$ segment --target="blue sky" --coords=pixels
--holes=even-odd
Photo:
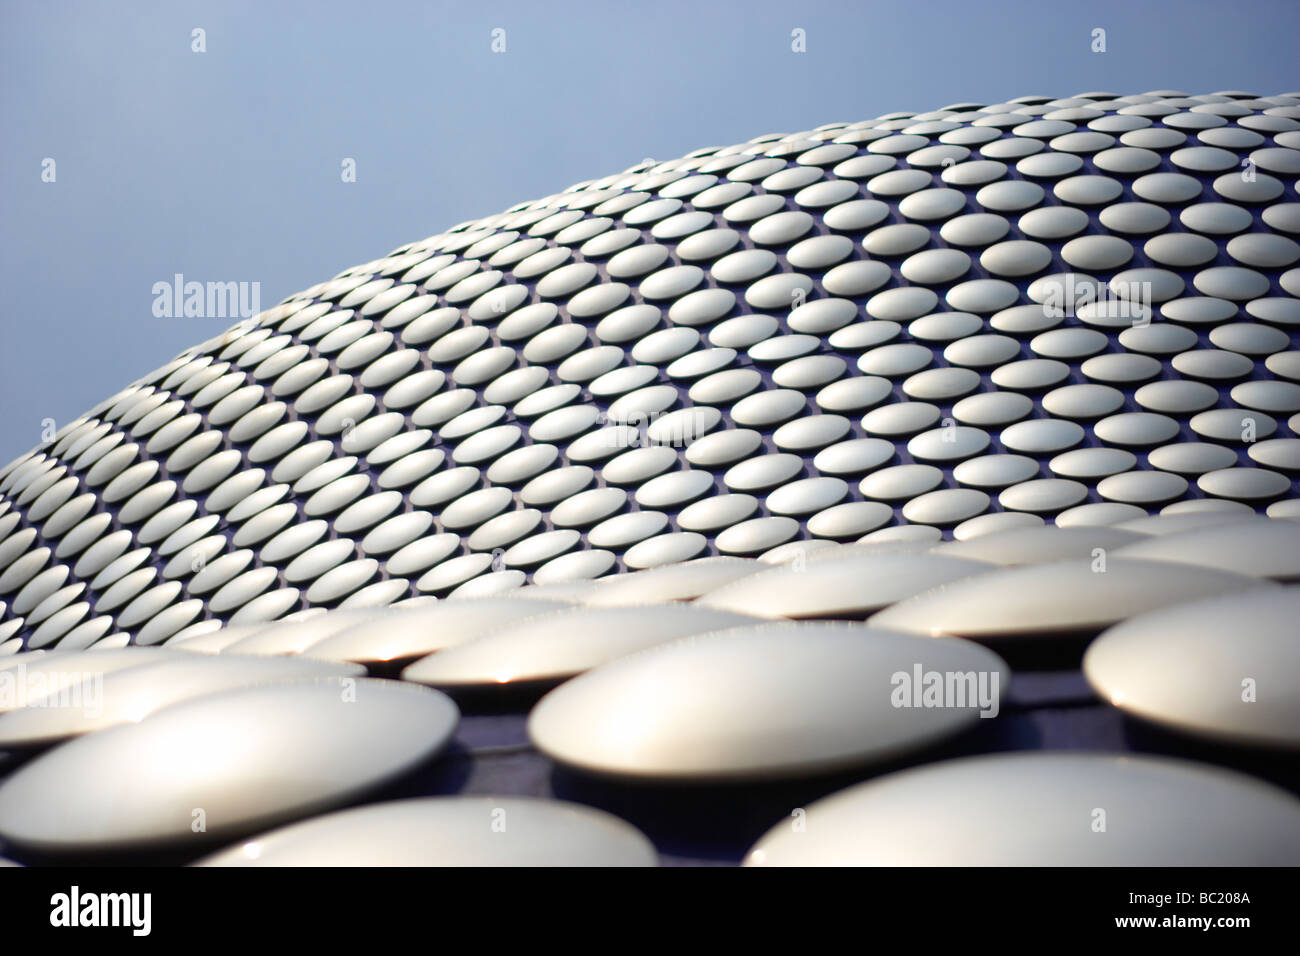
[[[967,100],[995,102],[1026,94],[1242,89],[1264,94],[1296,91],[1300,2],[1255,0],[1248,4],[1167,0],[867,2],[658,0],[654,5],[625,2],[219,2],[80,2],[5,0],[0,6],[0,216],[0,275],[6,294],[0,318],[0,465],[37,444],[45,419],[62,424],[187,347],[224,330],[233,319],[154,317],[152,285],[182,272],[189,280],[260,282],[263,306],[417,238],[626,167],[646,157],[673,158],[695,148]],[[1106,29],[1106,53],[1090,52],[1091,32]],[[791,30],[805,30],[807,52],[791,52]],[[356,183],[341,182],[343,159],[356,160]],[[206,53],[190,50],[194,28],[206,31]],[[490,50],[494,28],[505,29],[506,53]],[[44,159],[55,160],[56,181],[42,182]]]

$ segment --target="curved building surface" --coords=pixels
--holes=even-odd
[[[1154,93],[961,104],[697,150],[678,160],[641,165],[449,230],[348,270],[176,356],[0,471],[0,655],[0,676],[77,660],[104,678],[110,717],[59,722],[19,702],[0,711],[0,749],[58,746],[0,781],[0,836],[31,853],[176,851],[177,830],[126,818],[104,822],[67,795],[78,775],[130,755],[143,761],[124,798],[167,752],[158,722],[212,724],[203,710],[247,693],[249,713],[285,708],[261,683],[354,680],[362,667],[410,685],[376,684],[372,728],[409,717],[450,724],[365,754],[356,777],[252,809],[231,795],[229,839],[302,818],[401,780],[405,795],[500,793],[573,799],[637,818],[665,858],[734,860],[793,803],[911,761],[1005,749],[1129,749],[1136,724],[1165,750],[1209,756],[1202,766],[1054,765],[1043,755],[948,769],[1060,801],[1051,778],[1093,774],[1113,800],[1164,799],[1261,801],[1260,821],[1296,821],[1295,797],[1213,766],[1237,761],[1300,746],[1300,688],[1286,631],[1300,576],[1300,95]],[[643,862],[655,856],[616,820],[521,804],[519,817],[601,841],[584,862]],[[322,833],[391,833],[395,847],[443,819],[418,808],[318,823]],[[1165,814],[1166,836],[1112,857],[1062,842],[1056,861],[1162,863],[1197,813]],[[1246,847],[1246,860],[1297,861],[1296,847],[1258,833],[1210,834],[1178,860],[1214,862],[1215,839]],[[844,862],[835,848],[774,837],[749,862]],[[1162,617],[1207,601],[1191,651],[1161,642]],[[925,704],[926,674],[971,673],[970,698]],[[1003,860],[955,823],[953,863]],[[1281,699],[1244,701],[1259,668],[1289,675]],[[314,860],[311,829],[284,837],[285,861]],[[862,813],[906,813],[886,789],[865,794]],[[560,861],[542,842],[500,862]],[[849,794],[824,813],[848,827],[858,798]],[[252,757],[231,762],[232,781],[261,779]],[[1256,612],[1255,642],[1224,643]],[[17,819],[36,800],[49,807],[47,821]],[[1054,817],[1026,826],[1050,847]],[[669,800],[653,786],[695,783]]]

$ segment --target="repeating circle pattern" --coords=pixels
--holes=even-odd
[[[243,320],[125,387],[0,470],[0,665],[50,652],[116,654],[161,644],[166,652],[298,653],[360,621],[410,621],[434,607],[503,600],[543,615],[626,588],[630,605],[692,600],[739,577],[791,566],[784,588],[834,562],[1026,536],[1024,564],[1083,560],[1102,527],[1128,535],[1186,534],[1220,520],[1289,521],[1300,515],[1300,219],[1300,95],[1156,93],[968,104],[771,136],[633,167],[404,245]],[[1144,595],[1092,581],[1077,590],[1136,615],[1189,597],[1145,564],[1132,573]],[[727,775],[745,779],[789,770],[741,727],[725,727]],[[838,749],[815,707],[800,732],[825,734],[827,767],[899,749],[889,734]],[[1105,623],[1064,606],[1043,615],[1053,633],[1094,632]],[[1268,576],[1220,567],[1214,588],[1284,587]],[[1001,623],[945,622],[945,633],[1006,639]],[[926,607],[910,603],[876,622],[916,632]],[[573,750],[556,723],[542,748],[562,762]],[[1044,587],[1067,587],[1076,570],[1043,566]],[[629,688],[652,649],[617,664]],[[838,633],[819,636],[829,654],[857,660]],[[693,774],[659,749],[663,777]],[[798,629],[763,634],[762,647],[796,639]],[[13,830],[0,777],[0,836]],[[744,646],[717,640],[716,667]],[[955,592],[984,594],[975,576]],[[835,674],[833,658],[808,665]]]

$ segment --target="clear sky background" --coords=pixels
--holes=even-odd
[[[0,0],[0,283],[0,465],[37,444],[46,418],[61,425],[182,350],[227,328],[234,319],[154,318],[152,285],[181,272],[190,280],[261,282],[262,307],[402,244],[627,167],[646,157],[670,160],[694,148],[962,101],[1000,102],[1020,95],[1241,89],[1264,95],[1300,90],[1300,0],[1088,0],[799,0],[721,0],[458,2],[215,0]],[[1091,31],[1106,29],[1107,53],[1091,53]],[[191,30],[206,30],[206,53],[191,52]],[[341,182],[341,162],[356,159],[357,182]],[[492,29],[505,29],[506,53],[491,52]],[[806,54],[790,51],[795,27],[806,33]],[[56,182],[41,182],[42,160],[55,159]]]

